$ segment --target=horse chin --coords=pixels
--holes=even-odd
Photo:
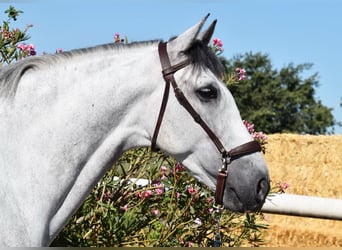
[[[264,202],[252,205],[253,206],[245,204],[240,198],[236,191],[232,188],[227,189],[229,190],[225,190],[224,201],[224,207],[228,210],[234,212],[238,212],[242,213],[249,212],[256,212],[260,211],[262,207]]]

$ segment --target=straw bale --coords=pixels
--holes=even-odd
[[[285,192],[289,193],[342,199],[342,136],[336,135],[323,136],[284,134],[274,134],[268,136],[267,152],[264,156],[270,172],[270,176],[273,183],[280,181],[288,183],[291,187]],[[306,218],[291,216],[275,215],[267,214],[266,216],[270,225],[270,229],[266,234],[267,246],[342,246],[342,221],[329,220]]]

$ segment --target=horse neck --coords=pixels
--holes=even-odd
[[[91,142],[102,142],[104,138],[117,129],[131,130],[131,134],[122,139],[124,144],[121,148],[125,150],[129,148],[148,144],[147,140],[152,130],[148,112],[142,115],[154,100],[150,97],[156,90],[156,84],[160,70],[155,46],[146,46],[138,46],[126,49],[122,48],[112,50],[104,49],[93,49],[89,52],[79,52],[70,56],[57,56],[57,63],[45,69],[44,74],[28,76],[25,80],[32,83],[19,89],[16,97],[19,107],[22,102],[25,107],[19,108],[20,113],[27,109],[25,119],[26,123],[30,120],[34,123],[39,116],[51,120],[50,128],[54,126],[54,130],[47,129],[60,137],[63,133],[67,139],[79,137],[84,137],[83,134],[87,134]],[[70,126],[70,132],[65,125],[72,122],[74,126]],[[63,127],[63,131],[59,131],[59,126]],[[26,106],[31,102],[31,108]],[[122,130],[121,137],[125,135]]]
[[[8,150],[12,155],[12,163],[18,167],[12,170],[10,175],[20,177],[23,188],[32,188],[31,200],[24,203],[40,205],[41,201],[54,199],[49,205],[55,210],[56,204],[63,204],[58,213],[54,211],[48,213],[57,213],[51,230],[55,231],[64,221],[70,211],[70,207],[76,208],[83,198],[104,173],[121,155],[127,149],[139,146],[149,145],[151,135],[157,115],[157,102],[159,105],[162,88],[159,84],[162,80],[156,45],[151,45],[111,51],[107,50],[94,50],[90,53],[81,53],[67,57],[63,55],[55,57],[56,63],[45,66],[40,66],[33,70],[27,72],[20,83],[13,104],[12,121],[7,122],[12,128],[12,139],[7,135],[9,141],[19,142]],[[34,185],[30,181],[33,177],[39,181]],[[26,172],[25,176],[20,175],[20,172]],[[41,213],[41,209],[37,208],[37,213]]]

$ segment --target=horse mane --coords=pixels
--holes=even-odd
[[[7,66],[0,71],[0,97],[10,98],[14,97],[15,94],[19,84],[20,79],[24,75],[27,70],[33,69],[36,67],[37,63],[37,58],[30,58],[30,60],[23,60],[15,63],[11,65]]]
[[[106,51],[111,50],[109,51],[133,48],[145,46],[159,42],[161,40],[150,40],[152,41],[134,42],[128,44],[112,43],[105,44],[87,48],[77,49],[61,53],[46,55],[29,57],[16,62],[0,70],[0,98],[3,97],[9,99],[14,98],[21,78],[28,70],[36,70],[47,65],[53,65],[61,60],[71,58],[75,56],[93,52]],[[185,55],[190,58],[191,63],[194,67],[194,69],[208,69],[214,73],[217,77],[221,77],[224,71],[222,63],[206,44],[196,39],[188,50],[184,51]]]
[[[54,54],[45,54],[45,55],[29,57],[18,61],[10,65],[6,66],[0,70],[0,98],[4,98],[11,99],[15,96],[21,77],[29,70],[37,70],[42,67],[48,65],[53,65],[62,60],[68,59],[78,55],[95,52],[111,50],[118,50],[131,48],[138,47],[147,46],[151,44],[159,42],[161,40],[150,40],[152,41],[134,42],[128,44],[110,43],[86,48],[76,49],[62,53]]]
[[[161,40],[151,40],[149,41],[143,41],[127,43],[128,44],[120,43],[109,43],[86,48],[76,49],[56,54],[50,55],[49,56],[50,59],[56,60],[64,58],[71,58],[78,55],[81,55],[94,52],[105,51],[111,51],[127,49],[133,48],[146,47],[152,44],[157,43]]]

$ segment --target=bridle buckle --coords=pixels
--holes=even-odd
[[[222,164],[221,169],[220,167],[219,172],[226,172],[228,175],[228,166],[231,162],[231,156],[230,158],[229,154],[222,154],[222,159],[221,157]]]

